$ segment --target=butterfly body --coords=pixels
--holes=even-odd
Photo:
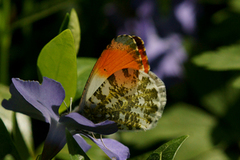
[[[164,83],[153,73],[150,70],[143,42],[140,38],[135,36],[122,35],[111,41],[111,43],[103,52],[101,56],[96,63],[92,71],[80,102],[79,112],[89,119],[96,123],[103,121],[107,119],[114,121],[117,123],[120,130],[146,130],[154,127],[161,116],[166,102],[166,92]]]

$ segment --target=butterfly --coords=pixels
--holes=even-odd
[[[127,35],[121,35],[112,40],[112,41],[102,53],[100,57],[97,61],[88,79],[78,108],[78,112],[95,123],[101,122],[107,119],[114,121],[117,123],[119,130],[147,130],[153,128],[157,123],[163,112],[166,102],[166,89],[164,83],[154,73],[150,71],[150,68],[144,45],[144,43],[140,37]]]

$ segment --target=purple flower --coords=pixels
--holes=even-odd
[[[183,31],[188,34],[194,34],[196,26],[196,12],[197,14],[196,7],[196,0],[181,0],[180,3],[174,6],[174,14],[177,20],[178,20],[181,25]]]
[[[106,4],[105,12],[111,21],[116,25],[117,29],[117,34],[134,34],[142,38],[145,44],[147,54],[152,71],[158,75],[164,81],[167,86],[171,85],[183,78],[183,64],[187,59],[187,55],[185,50],[182,44],[184,34],[191,35],[195,35],[196,25],[196,5],[197,0],[172,0],[172,5],[167,15],[161,15],[160,8],[156,0],[131,0],[130,3],[132,5],[124,10],[120,10],[116,4],[112,3]],[[134,16],[129,13],[135,13]],[[132,15],[128,17],[126,15]]]
[[[82,137],[83,136],[90,138],[94,142],[111,158],[119,159],[120,160],[127,159],[129,156],[129,149],[122,144],[114,140],[110,139],[96,139],[87,134],[89,132],[98,133],[96,134],[106,135],[114,133],[118,131],[116,123],[112,121],[107,120],[103,122],[96,124],[77,113],[72,112],[66,115],[59,116],[58,110],[63,101],[65,97],[65,91],[60,83],[48,78],[44,77],[41,85],[36,81],[23,81],[19,79],[15,78],[12,79],[12,83],[10,87],[10,91],[13,96],[8,100],[2,100],[2,106],[6,109],[25,114],[33,118],[49,123],[50,127],[44,146],[42,154],[42,159],[50,159],[54,157],[63,147],[66,143],[65,129],[67,128],[73,136],[82,149],[86,152],[90,147]]]

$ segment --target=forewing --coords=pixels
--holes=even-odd
[[[132,36],[126,35],[121,35],[117,37],[118,38],[112,40],[111,44],[107,46],[107,47],[102,53],[100,57],[96,63],[91,73],[83,93],[80,104],[80,110],[82,110],[84,106],[83,105],[92,95],[100,86],[104,81],[114,73],[119,70],[121,70],[125,68],[132,68],[137,70],[141,70],[143,71],[147,69],[147,64],[149,67],[146,57],[145,49],[144,48],[143,41],[138,37],[133,38]],[[142,61],[142,57],[144,60],[144,66],[142,62]],[[139,49],[140,51],[142,53],[139,53]]]
[[[117,123],[120,130],[146,130],[150,129],[155,126],[158,120],[161,116],[166,102],[166,94],[165,87],[163,83],[156,75],[151,72],[148,74],[141,70],[129,69],[123,69],[116,72],[103,82],[101,86],[97,90],[89,99],[85,104],[84,111],[84,115],[95,123],[103,121],[107,119],[114,121]]]
[[[150,68],[149,61],[148,63],[148,58],[146,54],[146,49],[145,49],[143,40],[139,37],[137,36],[132,36],[136,42],[138,47],[139,54],[141,55],[142,63],[144,67],[144,72],[147,73],[149,72]]]

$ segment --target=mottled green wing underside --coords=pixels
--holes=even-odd
[[[86,102],[86,106],[84,108],[84,115],[89,119],[96,123],[101,122],[107,119],[114,121],[117,123],[120,130],[146,130],[150,129],[156,125],[158,121],[162,114],[164,107],[166,103],[166,92],[164,83],[157,77],[154,73],[150,72],[148,74],[143,71],[131,69],[123,69],[116,72],[108,78]]]

